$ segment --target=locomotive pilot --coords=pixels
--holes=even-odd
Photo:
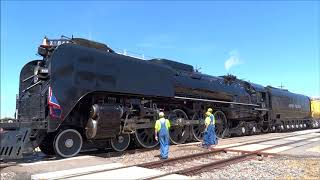
[[[215,132],[215,118],[213,114],[211,113],[213,112],[212,108],[208,108],[207,112],[206,113],[205,124],[206,128],[204,133],[203,142],[202,146],[205,148],[210,148],[211,145],[213,145],[217,144],[217,140]]]
[[[159,114],[160,119],[157,120],[155,124],[155,139],[160,142],[160,158],[162,159],[166,159],[168,158],[169,148],[169,134],[170,122],[169,120],[164,118],[164,114],[165,113],[161,112]]]

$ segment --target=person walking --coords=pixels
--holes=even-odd
[[[211,113],[213,112],[212,108],[208,108],[207,112],[205,113],[206,117],[205,120],[205,124],[206,128],[204,133],[203,142],[202,146],[205,148],[209,148],[212,146],[210,145],[215,145],[217,144],[217,140],[215,132],[215,118],[213,114]]]
[[[160,158],[162,159],[166,159],[168,158],[169,150],[169,134],[170,122],[169,120],[164,118],[164,114],[165,113],[161,112],[159,114],[160,119],[157,120],[155,124],[155,139],[160,142]]]

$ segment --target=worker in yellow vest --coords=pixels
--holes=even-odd
[[[164,114],[165,113],[161,112],[159,114],[160,119],[157,120],[155,124],[155,139],[160,142],[160,158],[162,159],[166,159],[168,158],[169,148],[169,134],[170,122],[169,120],[164,118]]]
[[[203,142],[202,146],[205,148],[210,148],[211,145],[213,145],[217,144],[217,140],[215,132],[215,118],[213,114],[211,113],[213,112],[212,108],[208,108],[207,112],[206,113],[205,124],[206,128],[204,133]]]

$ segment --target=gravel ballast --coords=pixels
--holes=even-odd
[[[281,156],[269,157],[265,157],[261,159],[255,158],[246,161],[242,161],[234,164],[231,164],[223,168],[207,170],[205,172],[201,172],[192,176],[195,179],[320,179],[320,157],[311,157],[309,156],[297,157],[282,155]],[[154,149],[156,150],[140,151],[128,153],[127,152],[113,157],[111,153],[105,153],[92,157],[102,162],[109,163],[115,162],[124,164],[125,165],[132,165],[159,160],[159,149]],[[237,155],[237,153],[220,153],[208,156],[207,158],[195,159],[185,162],[182,161],[176,164],[159,168],[158,170],[168,172],[200,164],[207,163]],[[178,157],[203,152],[209,150],[201,148],[196,145],[188,145],[184,146],[170,146],[169,158]],[[15,172],[10,171],[10,167],[3,169],[6,171],[1,171],[1,179],[19,179]]]

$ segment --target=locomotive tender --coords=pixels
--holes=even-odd
[[[192,140],[201,141],[204,129],[203,115],[208,107],[213,107],[216,120],[216,134],[221,138],[237,135],[246,135],[267,132],[285,131],[302,129],[315,126],[311,117],[310,100],[307,96],[292,93],[286,90],[263,86],[238,79],[231,75],[217,77],[204,74],[197,71],[190,65],[164,59],[143,60],[124,55],[118,54],[105,44],[78,38],[50,40],[45,38],[43,44],[38,48],[38,52],[44,59],[30,61],[22,69],[20,75],[19,94],[17,98],[16,118],[5,122],[0,123],[1,131],[0,157],[4,159],[17,158],[39,146],[42,152],[49,155],[56,154],[63,157],[72,157],[79,153],[84,144],[88,143],[100,146],[108,143],[116,151],[125,151],[132,140],[140,147],[149,148],[155,147],[158,143],[154,138],[154,124],[160,110],[164,111],[171,123],[170,136],[171,143],[180,144]]]

